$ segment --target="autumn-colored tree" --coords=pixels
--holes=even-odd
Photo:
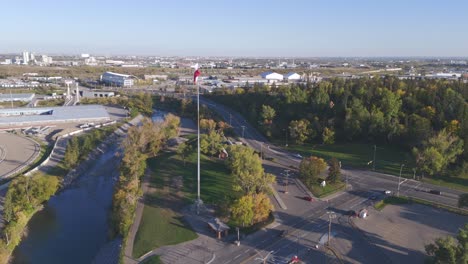
[[[270,213],[273,209],[273,207],[268,196],[264,193],[260,193],[254,196],[254,212],[253,223],[256,223],[264,221],[268,218]]]
[[[209,133],[215,130],[216,128],[216,121],[215,121],[211,119],[201,119],[200,122],[200,129],[204,130]]]
[[[249,226],[252,224],[254,217],[254,201],[252,195],[247,194],[238,199],[233,205],[231,209],[232,213],[233,220],[239,225],[245,226]]]
[[[303,179],[305,184],[310,188],[312,187],[312,186],[317,180],[321,172],[325,170],[327,166],[326,162],[321,158],[316,157],[314,156],[310,156],[312,157],[305,158],[302,160],[299,166],[299,170],[301,179]]]
[[[179,145],[177,149],[177,153],[182,159],[185,167],[186,162],[186,158],[192,151],[192,146],[189,144],[184,142]]]

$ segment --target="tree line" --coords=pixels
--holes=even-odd
[[[140,188],[140,178],[144,175],[147,164],[146,160],[151,157],[156,156],[165,146],[168,139],[177,136],[180,122],[179,118],[170,114],[165,117],[165,121],[161,123],[153,123],[151,119],[145,118],[139,126],[134,126],[129,128],[126,138],[123,143],[123,155],[120,167],[120,175],[114,190],[112,206],[111,218],[113,226],[113,233],[122,236],[126,239],[129,229],[132,224],[138,198],[142,195]]]
[[[427,175],[436,175],[457,167],[460,174],[468,174],[468,84],[460,81],[418,79],[400,80],[394,76],[369,78],[351,79],[334,78],[315,84],[311,83],[282,86],[267,86],[256,84],[249,88],[222,89],[207,97],[229,106],[242,114],[268,137],[272,139],[284,141],[285,137],[298,144],[309,143],[332,144],[336,142],[361,142],[398,145],[402,148],[412,151],[420,173]],[[450,157],[444,162],[440,157]]]

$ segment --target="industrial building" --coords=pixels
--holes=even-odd
[[[35,95],[34,93],[26,93],[22,94],[0,94],[0,102],[13,102],[17,101],[24,102],[29,102],[33,100]]]
[[[0,109],[0,128],[12,128],[29,126],[58,124],[63,123],[104,122],[110,120],[110,117],[103,105],[80,105],[79,106],[57,107],[20,108],[4,109]]]
[[[260,75],[262,78],[268,80],[270,82],[282,81],[284,79],[283,75],[275,72],[268,71],[261,74]]]
[[[115,93],[114,92],[100,91],[93,91],[83,90],[85,91],[81,91],[80,94],[83,97],[88,98],[92,98],[109,97],[114,97],[115,95]]]
[[[301,80],[301,76],[298,74],[294,72],[289,72],[288,74],[284,75],[284,80],[291,81],[297,81]]]
[[[105,72],[101,77],[101,82],[105,83],[106,84],[114,86],[129,87],[133,86],[135,77],[131,75],[128,75],[110,72]]]

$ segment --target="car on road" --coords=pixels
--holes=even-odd
[[[303,159],[301,158],[303,158],[301,154],[294,154],[293,156],[297,158]]]
[[[349,210],[348,212],[348,216],[353,217],[357,217],[358,216],[357,212],[353,210]]]
[[[377,200],[378,196],[374,194],[375,195],[372,195],[368,198],[371,200]]]
[[[311,202],[315,201],[314,198],[313,198],[309,196],[304,196],[303,199],[307,201]]]
[[[430,190],[429,193],[437,195],[441,195],[443,193],[439,190]]]
[[[387,195],[390,195],[391,193],[391,191],[390,190],[386,190],[383,192]]]
[[[281,236],[279,237],[286,237],[288,233],[288,230],[281,230],[279,235]]]

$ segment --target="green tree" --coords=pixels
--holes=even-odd
[[[301,144],[308,139],[308,137],[311,133],[310,126],[310,122],[306,119],[302,119],[300,120],[294,120],[290,122],[289,129],[289,133],[292,139],[294,139],[296,143]]]
[[[262,105],[262,110],[261,115],[264,124],[271,124],[276,115],[276,113],[275,109],[267,105]]]
[[[252,195],[247,194],[238,199],[232,206],[231,209],[233,220],[238,224],[242,225],[243,227],[247,225],[248,227],[252,224],[254,217],[254,201]]]
[[[260,158],[251,148],[238,145],[234,145],[229,147],[229,157],[227,161],[228,167],[229,167],[234,178],[234,189],[240,191],[244,194],[251,194],[263,192],[268,192],[270,189],[269,184],[275,182],[275,177],[272,175],[264,172]]]
[[[213,130],[207,134],[203,134],[200,139],[200,151],[213,157],[221,151],[223,147],[222,142],[223,139],[221,134]]]
[[[317,182],[319,176],[322,171],[326,169],[327,165],[325,161],[321,158],[315,157],[316,156],[312,156],[308,158],[304,158],[301,162],[299,166],[299,171],[301,179],[303,179],[305,184],[310,188],[311,188],[314,183]]]
[[[76,137],[72,137],[68,142],[65,152],[64,157],[64,164],[67,168],[71,168],[75,166],[78,162],[79,158],[79,145],[78,138]]]
[[[334,144],[335,140],[335,133],[333,129],[326,127],[325,127],[322,134],[322,139],[324,144]]]
[[[186,161],[188,154],[189,156],[192,151],[192,146],[189,144],[184,142],[179,145],[177,149],[177,153],[182,159],[185,167]]]
[[[446,263],[451,264],[468,263],[468,223],[462,229],[461,227],[455,241],[454,237],[437,238],[434,243],[429,244],[424,247],[428,255],[431,256],[431,263]]]
[[[334,183],[340,180],[341,172],[340,163],[337,159],[333,157],[330,161],[329,164],[328,175],[327,180],[331,182],[332,183]]]
[[[463,153],[463,141],[458,138],[458,136],[448,132],[444,129],[436,135],[432,137],[424,143],[422,148],[413,148],[413,153],[415,157],[418,166],[422,172],[431,175],[438,173],[445,169],[448,165],[456,161],[458,156]]]

